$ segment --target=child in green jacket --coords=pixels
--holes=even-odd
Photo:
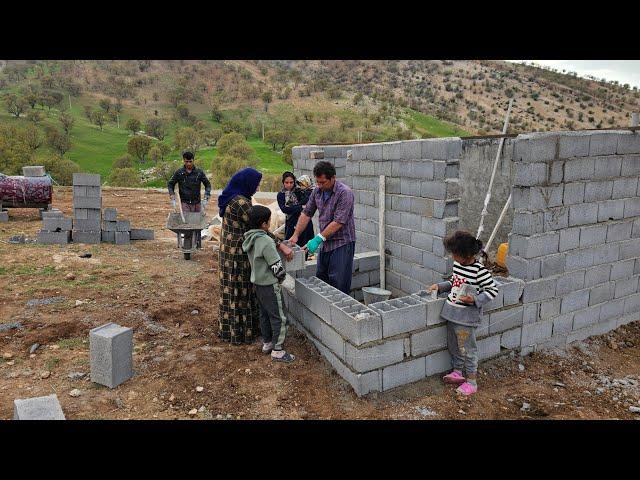
[[[254,284],[260,309],[260,326],[263,338],[262,352],[266,354],[271,353],[272,360],[290,363],[296,358],[283,349],[287,327],[287,320],[284,311],[284,305],[280,283],[285,279],[286,273],[274,241],[266,234],[269,230],[271,211],[262,205],[254,205],[249,212],[249,225],[251,229],[244,234],[243,250],[247,253],[251,266],[251,274],[250,281]]]

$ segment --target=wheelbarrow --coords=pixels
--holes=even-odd
[[[167,216],[166,228],[176,233],[178,246],[183,252],[185,260],[191,260],[191,254],[195,252],[199,246],[200,238],[198,234],[203,229],[207,227],[206,217],[204,212],[184,212],[183,214],[176,212],[172,212]]]

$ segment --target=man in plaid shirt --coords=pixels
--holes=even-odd
[[[311,253],[318,251],[317,268],[316,276],[326,282],[345,293],[350,294],[353,262],[355,247],[354,195],[350,188],[342,182],[337,180],[335,167],[329,162],[321,161],[315,165],[313,172],[316,182],[316,186],[299,218],[294,232],[290,239],[291,243],[295,244],[317,210],[319,211],[319,225],[321,232],[308,242],[304,247]]]

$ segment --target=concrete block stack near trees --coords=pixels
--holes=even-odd
[[[38,235],[38,243],[49,243],[66,244],[72,240],[76,243],[97,244],[103,242],[119,244],[129,244],[131,240],[154,240],[153,230],[132,228],[129,220],[117,219],[117,212],[115,208],[102,209],[101,182],[99,174],[73,173],[73,204],[74,218],[64,218],[60,211],[42,211],[43,223],[43,228]]]

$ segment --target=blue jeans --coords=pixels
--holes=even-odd
[[[328,252],[321,251],[318,255],[316,276],[320,279],[343,292],[349,295],[351,288],[352,274],[355,246],[355,242],[351,242]]]

